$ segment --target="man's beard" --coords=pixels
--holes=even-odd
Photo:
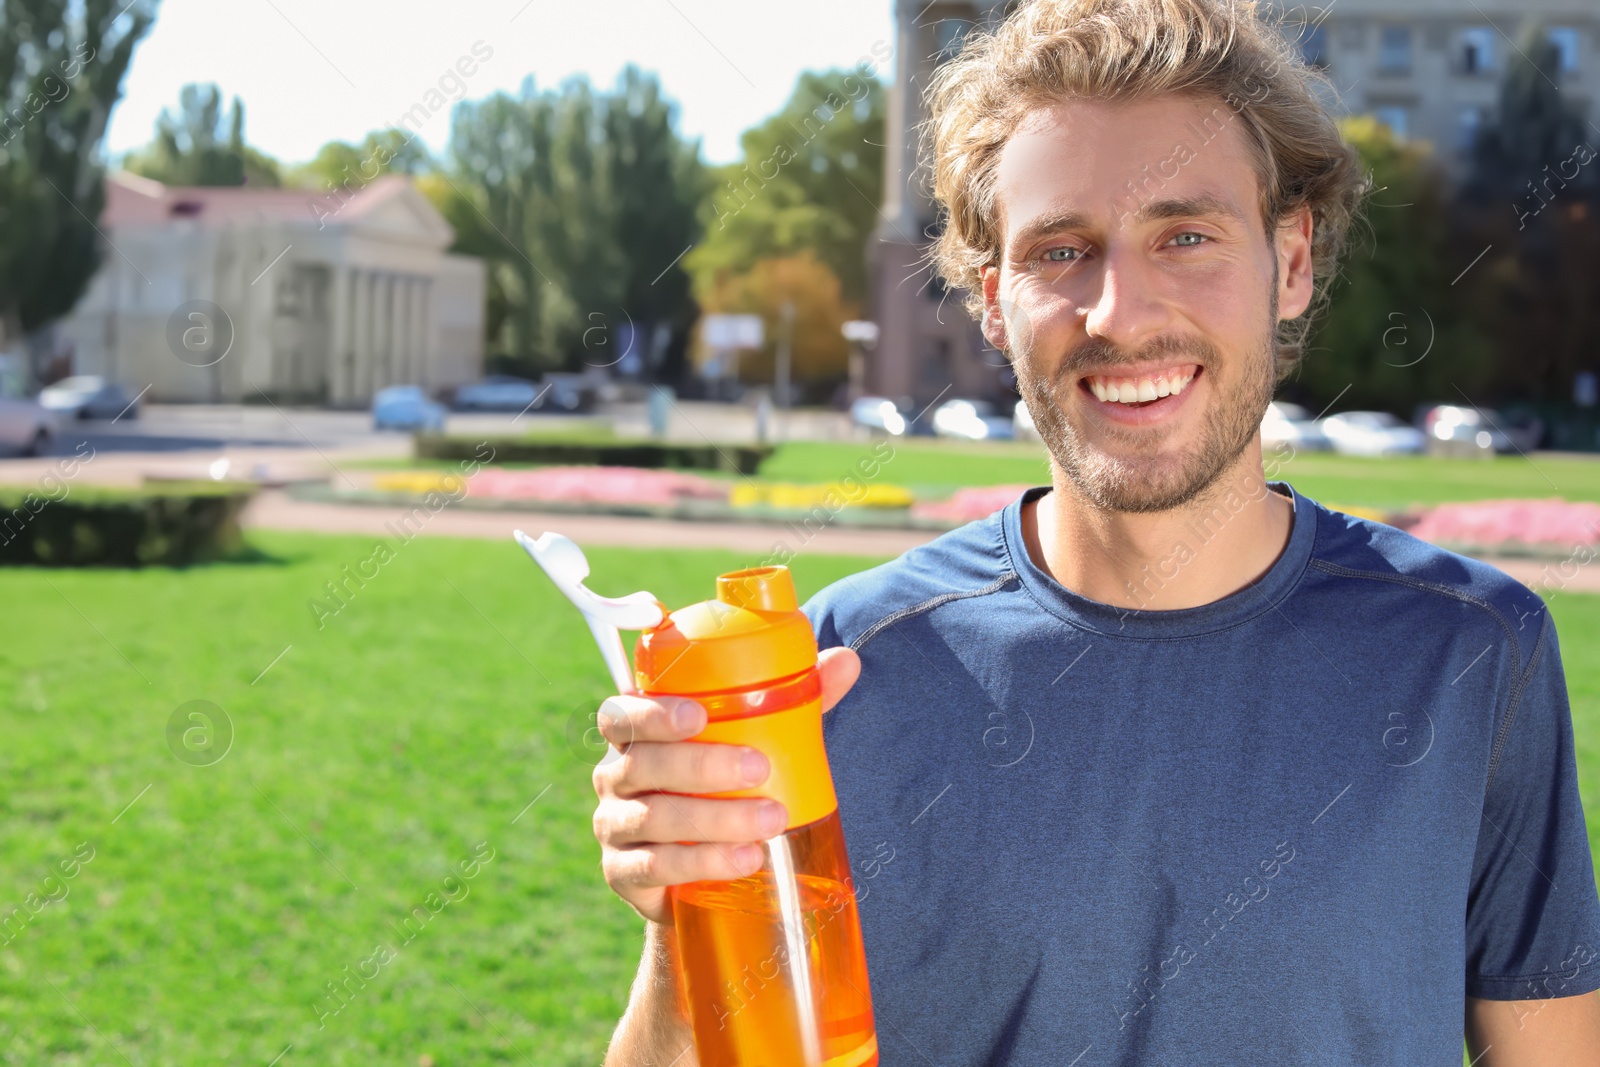
[[[1156,447],[1115,456],[1086,441],[1065,416],[1055,394],[1065,380],[1075,389],[1079,371],[1093,367],[1102,373],[1116,374],[1116,367],[1159,360],[1167,364],[1199,362],[1214,389],[1220,362],[1216,348],[1203,340],[1159,340],[1137,353],[1126,354],[1100,341],[1088,341],[1072,353],[1048,380],[1035,372],[1027,352],[1017,352],[1014,361],[1020,391],[1036,428],[1058,466],[1090,505],[1106,511],[1145,513],[1167,511],[1184,506],[1204,494],[1253,442],[1276,386],[1274,326],[1246,359],[1235,390],[1218,393],[1201,429],[1198,444],[1174,456],[1158,451],[1166,435],[1157,430],[1102,424],[1099,430],[1108,449],[1145,443]],[[1269,323],[1277,323],[1275,289]]]

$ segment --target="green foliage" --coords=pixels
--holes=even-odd
[[[763,318],[765,343],[760,351],[741,354],[736,368],[741,382],[775,382],[778,347],[787,342],[791,349],[791,381],[814,395],[826,396],[829,388],[847,376],[848,346],[840,331],[849,314],[842,300],[839,279],[808,250],[795,256],[757,260],[744,274],[720,274],[710,290],[699,294],[705,311],[756,314]]]
[[[278,162],[245,144],[243,135],[244,113],[243,103],[235,96],[224,132],[220,89],[215,85],[187,84],[181,89],[179,117],[175,118],[164,108],[158,120],[154,139],[145,149],[129,154],[124,161],[125,169],[151,179],[175,186],[280,186]]]
[[[182,566],[214,560],[237,551],[241,545],[239,517],[254,491],[212,486],[170,486],[144,493],[99,489],[77,489],[59,498],[22,490],[0,490],[0,565],[83,566],[136,567],[150,565]]]
[[[609,442],[598,440],[561,440],[531,436],[487,439],[497,463],[514,464],[571,464],[707,470],[752,475],[772,451],[771,446],[715,445],[671,445],[648,442]],[[420,460],[465,460],[481,455],[483,438],[420,434],[414,438],[415,457]]]
[[[8,345],[69,312],[84,292],[103,255],[95,225],[104,207],[103,170],[99,158],[107,117],[118,96],[135,46],[152,25],[157,0],[87,0],[69,5],[58,0],[8,0],[0,17],[7,43],[0,55],[0,221],[0,345]]]
[[[631,353],[658,372],[666,347],[659,339],[683,336],[695,313],[679,257],[698,237],[695,212],[704,184],[697,146],[683,142],[674,130],[675,109],[662,95],[654,77],[629,66],[612,92],[596,92],[584,78],[570,80],[556,90],[536,91],[530,77],[517,96],[501,93],[456,107],[447,171],[424,188],[457,230],[456,250],[484,257],[490,264],[489,350],[513,357],[525,374],[553,368],[616,365]]]
[[[1485,128],[1474,146],[1472,166],[1466,188],[1472,197],[1522,201],[1522,210],[1537,208],[1541,201],[1531,198],[1532,184],[1544,177],[1544,169],[1571,156],[1574,146],[1589,139],[1582,115],[1566,101],[1559,87],[1559,51],[1549,39],[1542,20],[1530,20],[1510,62],[1501,85],[1496,120]],[[1580,186],[1593,191],[1600,183],[1600,177],[1588,173],[1579,175]]]
[[[426,146],[420,139],[394,128],[369,133],[359,146],[340,141],[330,141],[323,145],[311,161],[291,168],[287,176],[287,184],[322,190],[346,189],[357,190],[384,173],[420,175],[432,169],[434,162]]]
[[[1456,213],[1456,261],[1464,265],[1483,253],[1460,286],[1470,302],[1474,324],[1499,354],[1491,390],[1497,397],[1564,405],[1570,401],[1574,375],[1594,368],[1593,338],[1600,325],[1595,279],[1600,275],[1600,140],[1554,84],[1561,76],[1555,48],[1536,19],[1531,23],[1505,75],[1497,119],[1481,135]]]
[[[1453,289],[1445,192],[1426,145],[1399,140],[1377,120],[1362,116],[1341,122],[1344,138],[1358,149],[1372,186],[1364,219],[1359,220],[1340,273],[1330,289],[1330,307],[1308,343],[1306,357],[1285,388],[1319,409],[1337,398],[1340,410],[1387,409],[1409,419],[1416,404],[1428,401],[1460,401],[1456,387],[1476,396],[1491,370],[1491,353],[1462,306],[1459,292]]]
[[[686,258],[702,290],[711,288],[719,275],[747,273],[758,261],[810,251],[840,279],[845,300],[859,308],[867,297],[866,249],[878,222],[883,183],[886,89],[864,66],[853,71],[804,72],[782,110],[742,135],[743,161],[714,169],[709,196],[702,208],[707,238]]]

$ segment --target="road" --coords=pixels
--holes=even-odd
[[[307,449],[383,456],[409,454],[409,435],[394,431],[373,431],[368,412],[261,405],[179,405],[147,404],[136,418],[63,422],[52,452],[61,455],[71,454],[81,442],[88,441],[97,452],[169,452],[268,448]],[[452,412],[447,417],[446,432],[463,435],[502,436],[548,431],[598,422],[611,424],[621,436],[649,434],[647,407],[641,403],[608,404],[603,414],[588,415]],[[669,411],[666,440],[687,443],[753,443],[757,436],[754,410],[739,405],[676,400]],[[843,439],[850,433],[847,417],[841,413],[808,410],[775,415],[771,429],[773,439]]]

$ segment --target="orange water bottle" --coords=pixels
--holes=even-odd
[[[821,688],[815,640],[809,619],[800,611],[789,570],[779,565],[719,575],[714,598],[669,613],[647,592],[614,599],[599,597],[581,584],[590,571],[580,548],[559,534],[546,533],[536,540],[517,530],[516,538],[584,614],[620,689],[628,689],[626,659],[617,630],[638,629],[632,689],[647,696],[691,696],[707,710],[707,725],[694,741],[747,745],[765,753],[770,776],[758,787],[706,795],[717,797],[768,797],[784,803],[789,818],[784,832],[762,843],[764,865],[752,876],[668,887],[679,952],[677,979],[689,1009],[699,1063],[704,1067],[871,1067],[879,1061],[863,942],[846,849],[822,736]]]
[[[823,745],[820,677],[813,628],[799,607],[788,568],[773,566],[731,572],[717,578],[715,599],[679,609],[637,639],[634,674],[641,694],[691,696],[706,708],[708,722],[696,741],[748,745],[765,753],[771,774],[759,787],[713,794],[720,797],[766,796],[784,803],[788,816],[786,831],[763,843],[763,866],[755,875],[726,882],[695,882],[669,888],[679,949],[679,977],[689,1008],[701,1067],[869,1067],[879,1061],[864,949],[834,788]]]

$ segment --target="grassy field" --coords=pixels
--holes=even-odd
[[[29,895],[69,894],[0,932],[0,1064],[94,1064],[133,1064],[268,1063],[292,1043],[292,1064],[530,1063],[597,1064],[637,963],[640,923],[602,884],[590,827],[593,760],[581,745],[582,718],[610,688],[586,628],[516,545],[421,538],[405,545],[335,614],[317,619],[307,602],[373,555],[371,539],[261,534],[255,543],[275,560],[174,572],[0,570],[0,694],[1,850],[6,911]],[[647,587],[673,604],[706,598],[715,573],[756,562],[727,554],[593,550],[597,586],[616,593]],[[193,700],[214,703],[233,725],[232,749],[211,765],[185,765],[169,749],[169,719]],[[819,557],[794,562],[803,596],[868,561]],[[395,927],[432,894],[445,903],[406,945]],[[358,972],[373,977],[336,1016],[326,985]],[[71,879],[50,879],[83,842],[94,851]],[[372,957],[380,942],[397,958]]]
[[[640,923],[601,883],[590,826],[592,754],[581,746],[582,720],[609,685],[586,630],[515,545],[423,538],[402,546],[335,614],[308,607],[324,585],[373,557],[371,539],[261,533],[264,561],[176,571],[0,571],[0,694],[1,855],[7,857],[0,903],[68,893],[0,933],[0,1065],[267,1063],[326,1065],[598,1064],[637,963]],[[1600,640],[1600,598],[1557,596],[1593,835],[1600,835],[1600,662],[1587,652]],[[613,594],[647,587],[674,605],[706,597],[711,575],[753,562],[730,554],[593,549],[596,586]],[[802,596],[871,561],[803,556],[794,565]],[[194,700],[213,704],[210,750],[168,739],[204,723],[186,718]],[[342,1010],[326,988],[361,971]],[[396,929],[417,906],[432,918],[408,930]],[[219,760],[223,718],[231,725],[231,745]]]

